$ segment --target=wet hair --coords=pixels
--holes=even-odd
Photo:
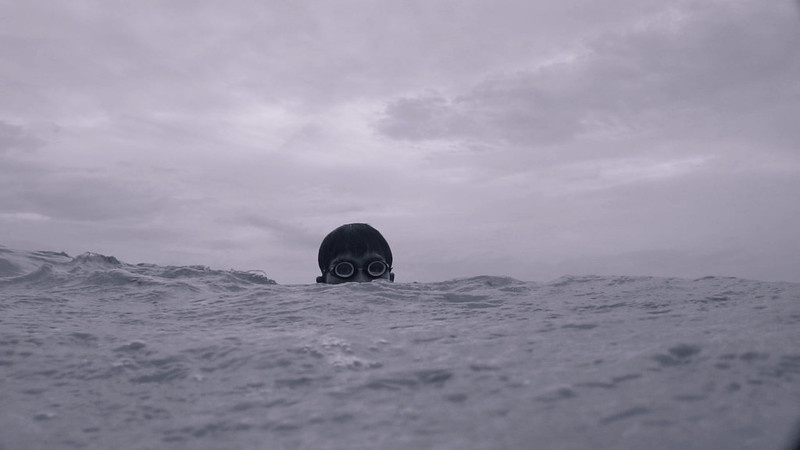
[[[356,255],[362,255],[368,253],[376,253],[382,256],[391,268],[392,262],[392,252],[385,238],[373,227],[365,223],[353,223],[340,226],[328,234],[323,240],[319,248],[318,259],[319,267],[323,274],[327,271],[332,260],[339,255],[349,253]]]

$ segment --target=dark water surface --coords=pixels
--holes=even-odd
[[[260,273],[124,264],[111,257],[87,253],[75,258],[59,253],[14,251],[0,246],[0,450],[43,448],[138,449],[486,449],[575,448],[786,449],[800,421],[800,285],[713,277],[694,280],[639,277],[565,277],[542,285],[493,276],[424,284],[277,285]]]

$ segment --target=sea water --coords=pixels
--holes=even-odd
[[[17,251],[0,246],[0,449],[574,449],[584,448],[789,449],[800,424],[800,285],[713,277],[692,280],[643,277],[565,277],[543,284],[489,276],[430,283],[369,283],[281,286],[261,273],[123,263],[107,255]]]

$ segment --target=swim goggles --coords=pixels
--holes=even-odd
[[[351,262],[347,261],[341,261],[332,266],[331,271],[339,278],[346,279],[355,275],[356,270],[360,270],[365,271],[370,277],[377,278],[382,276],[391,269],[385,261],[376,260],[367,264],[365,268],[360,268],[356,269],[355,265]]]

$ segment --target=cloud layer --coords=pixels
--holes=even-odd
[[[304,2],[184,2],[117,5],[91,1],[60,4],[33,1],[2,8],[0,40],[0,243],[72,252],[98,251],[129,261],[262,269],[281,283],[313,281],[317,246],[327,232],[342,223],[366,220],[381,229],[393,245],[399,281],[427,281],[486,273],[539,281],[568,273],[612,273],[694,277],[715,274],[800,281],[800,240],[792,224],[800,220],[799,189],[800,44],[797,9],[793,2],[721,1],[615,2],[408,2],[402,3],[353,1],[335,5]]]

